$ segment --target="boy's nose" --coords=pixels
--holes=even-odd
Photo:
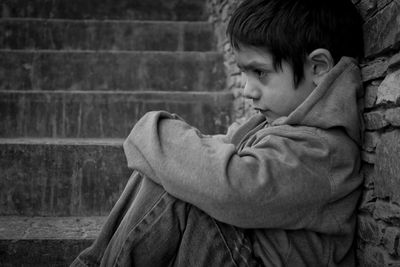
[[[254,84],[254,83],[248,80],[247,80],[245,85],[243,93],[244,97],[251,99],[256,99],[260,98],[260,90]]]

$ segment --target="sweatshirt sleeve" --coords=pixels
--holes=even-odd
[[[330,198],[331,190],[329,179],[329,155],[327,146],[316,137],[310,134],[298,135],[293,137],[272,135],[253,141],[253,145],[238,152],[233,144],[222,141],[218,138],[203,135],[196,129],[166,112],[149,112],[135,126],[124,144],[124,148],[129,167],[137,170],[164,187],[168,193],[201,209],[212,217],[220,221],[244,228],[273,228],[296,229],[307,227]]]

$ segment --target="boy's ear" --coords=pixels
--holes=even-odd
[[[332,69],[334,65],[334,61],[331,54],[327,49],[319,48],[313,51],[309,54],[308,59],[312,69],[311,70],[314,84],[319,85],[323,79],[326,75]]]

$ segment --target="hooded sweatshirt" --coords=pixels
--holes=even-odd
[[[343,57],[300,106],[286,117],[281,117],[270,123],[260,114],[254,116],[231,134],[230,130],[224,138],[205,135],[176,116],[163,111],[147,113],[135,126],[124,144],[128,165],[163,186],[168,193],[201,209],[215,219],[239,227],[253,229],[250,236],[256,256],[267,266],[354,266],[353,240],[355,229],[355,213],[362,180],[360,173],[360,156],[359,152],[361,123],[357,105],[357,97],[361,91],[360,71],[354,59]]]

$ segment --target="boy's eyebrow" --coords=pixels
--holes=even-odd
[[[263,63],[255,61],[251,61],[251,62],[245,64],[239,63],[237,63],[238,68],[242,70],[262,69],[271,69],[273,68],[271,64]]]

